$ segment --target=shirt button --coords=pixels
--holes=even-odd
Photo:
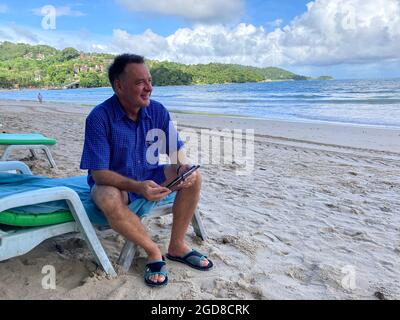
[[[142,162],[139,160],[136,162],[139,164]]]

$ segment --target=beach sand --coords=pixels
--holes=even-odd
[[[143,283],[143,273],[146,260],[143,251],[128,273],[120,273],[117,278],[109,279],[96,266],[87,245],[78,234],[62,236],[47,240],[25,255],[0,262],[0,299],[378,299],[400,299],[400,198],[400,130],[359,126],[303,123],[181,114],[172,114],[180,130],[207,128],[222,129],[255,129],[254,171],[247,175],[237,175],[238,163],[203,165],[202,169],[204,180],[201,197],[200,210],[210,239],[202,244],[190,227],[187,238],[190,245],[208,254],[215,264],[215,268],[208,272],[200,272],[168,260],[170,284],[163,289],[151,289]],[[78,168],[82,149],[85,118],[92,107],[55,103],[39,103],[22,101],[0,101],[0,131],[9,133],[26,132],[38,132],[57,139],[57,144],[50,148],[59,168],[51,169],[44,155],[32,160],[27,152],[15,152],[13,159],[26,161],[34,173],[56,177],[87,174]],[[168,243],[172,218],[168,216],[151,220],[148,225],[149,232],[165,253]],[[97,232],[111,260],[115,263],[124,242],[123,238],[111,230]],[[41,272],[44,265],[53,265],[56,270],[57,286],[55,290],[43,289],[41,283],[44,276]]]

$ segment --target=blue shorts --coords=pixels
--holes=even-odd
[[[134,212],[137,216],[141,218],[148,214],[154,209],[161,206],[168,204],[172,204],[174,201],[176,196],[176,192],[172,192],[167,196],[163,199],[159,201],[151,201],[144,198],[138,198],[128,205],[129,209]]]
[[[132,214],[136,214],[139,218],[142,218],[150,213],[154,209],[161,206],[168,204],[172,204],[174,202],[176,195],[176,191],[166,196],[163,200],[157,201],[151,201],[146,199],[142,197],[135,200],[128,205],[129,208],[132,212]],[[91,206],[89,208],[87,205],[86,209],[89,218],[94,225],[101,226],[108,226],[108,222],[103,212],[98,209],[94,202],[91,202]]]
[[[157,165],[154,169],[148,170],[143,180],[151,180],[160,185],[164,182],[165,182],[166,178],[164,170],[165,170],[166,164],[159,164],[161,165]],[[140,194],[131,192],[126,192],[128,193],[129,201],[130,203],[142,197]],[[87,182],[89,186],[91,191],[95,185],[95,182],[93,178],[91,173],[89,173],[87,178]]]

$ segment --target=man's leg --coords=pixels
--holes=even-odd
[[[157,244],[152,241],[140,220],[128,207],[128,194],[114,187],[108,186],[95,186],[92,191],[91,195],[93,200],[100,209],[105,215],[112,229],[126,238],[144,249],[148,256],[149,261],[161,260],[162,258],[161,252]],[[155,282],[163,282],[165,278],[161,275],[152,275],[149,279]]]
[[[183,256],[192,250],[186,243],[184,239],[189,225],[192,219],[199,202],[201,185],[202,180],[200,171],[196,170],[198,175],[195,183],[188,188],[184,189],[180,189],[177,193],[172,210],[173,210],[173,220],[170,243],[168,249],[168,253],[173,256]],[[177,175],[174,166],[166,166],[164,171],[166,178],[166,184],[175,179]],[[200,263],[204,267],[208,265],[208,261],[205,257]]]

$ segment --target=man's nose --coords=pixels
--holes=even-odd
[[[150,91],[152,91],[152,83],[150,81],[146,81],[145,84],[145,90]]]

